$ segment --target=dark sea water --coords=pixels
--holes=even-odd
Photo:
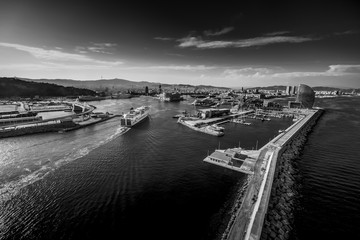
[[[114,113],[126,112],[129,108],[144,105],[151,105],[151,118],[122,135],[117,119],[71,132],[39,134],[5,139],[0,139],[0,239],[217,239],[226,224],[225,220],[231,208],[235,194],[245,181],[246,175],[202,162],[208,151],[212,152],[220,144],[221,148],[240,146],[249,149],[260,147],[277,134],[279,129],[285,129],[293,122],[289,119],[273,119],[267,123],[251,119],[253,125],[248,126],[225,123],[225,136],[219,138],[197,132],[177,123],[172,116],[186,109],[190,111],[195,108],[187,103],[163,103],[151,98],[142,97],[134,99],[101,101],[90,103],[98,107],[97,111],[108,111]],[[295,214],[294,226],[296,239],[358,239],[360,222],[360,98],[317,99],[317,106],[325,107],[326,111],[310,134],[298,161],[300,180],[300,202]]]
[[[132,99],[99,101],[90,103],[98,107],[97,111],[108,111],[114,113],[126,112],[132,107],[147,105],[151,106],[151,118],[122,135],[119,130],[119,119],[115,118],[107,122],[70,132],[38,134],[0,140],[0,239],[216,239],[227,224],[225,220],[232,206],[235,194],[245,181],[246,175],[202,162],[203,158],[219,146],[223,148],[239,146],[249,149],[256,148],[256,141],[259,148],[276,135],[279,129],[284,129],[292,123],[291,119],[274,119],[268,123],[252,119],[253,125],[247,126],[230,123],[224,124],[225,136],[219,138],[195,131],[176,123],[172,116],[186,109],[190,111],[195,108],[186,101],[179,103],[166,103],[146,97]]]
[[[295,214],[295,227],[297,239],[360,239],[360,128],[360,98],[347,98],[321,99],[317,100],[316,105],[327,109],[309,136],[298,162],[301,188],[300,204]]]

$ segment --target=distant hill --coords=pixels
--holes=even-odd
[[[286,90],[286,86],[278,85],[273,85],[275,86],[260,87],[256,87],[246,88],[249,89],[255,89],[270,90]]]
[[[25,81],[15,78],[0,78],[0,97],[33,97],[37,95],[40,96],[51,96],[56,97],[69,96],[92,95],[96,94],[94,91],[86,89],[81,89],[73,87],[66,87],[48,83],[44,83]]]
[[[349,93],[353,92],[353,91],[357,93],[360,92],[360,89],[346,88],[333,87],[319,86],[315,86],[317,87],[312,87],[314,91],[331,91],[331,92],[335,91],[339,91],[347,93]]]
[[[344,90],[344,89],[332,87],[318,86],[317,87],[313,87],[313,90],[316,91],[333,91]]]
[[[315,91],[336,91],[347,92],[351,92],[354,90],[356,91],[354,92],[360,92],[360,89],[348,89],[341,88],[335,87],[317,86],[311,88]],[[288,86],[276,85],[274,86],[262,87],[258,87],[246,88],[249,89],[254,89],[271,90],[286,90],[286,87]]]
[[[139,82],[121,79],[92,80],[90,81],[88,80],[84,81],[61,79],[21,79],[23,80],[36,82],[49,83],[53,83],[64,86],[69,86],[81,88],[85,88],[97,91],[105,91],[114,92],[123,90],[136,89],[144,89],[146,85],[150,89],[157,89],[160,84],[163,89],[172,88],[211,88],[226,89],[230,89],[225,87],[216,87],[212,86],[204,85],[195,86],[187,84],[167,84],[159,83],[144,81]]]

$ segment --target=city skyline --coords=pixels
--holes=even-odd
[[[320,86],[360,88],[360,48],[358,44],[360,39],[358,7],[354,1],[327,4],[298,2],[255,3],[245,2],[241,3],[233,2],[218,4],[197,5],[180,2],[136,5],[106,1],[96,4],[83,1],[65,1],[55,2],[35,0],[36,1],[1,1],[0,6],[0,71],[2,77],[13,77],[59,79],[90,80],[119,78],[134,81],[145,81],[175,84],[208,85],[230,87],[251,87],[275,85],[295,85],[302,83],[312,86]]]

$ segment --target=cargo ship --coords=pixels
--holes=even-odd
[[[134,109],[135,108],[131,108],[129,112],[124,114],[120,117],[120,122],[121,126],[125,126],[130,127],[134,126],[145,119],[149,116],[149,112],[150,108],[147,106],[141,106],[141,107]]]

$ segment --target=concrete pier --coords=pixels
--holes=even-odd
[[[302,117],[282,133],[281,133],[260,149],[260,154],[255,165],[254,173],[250,178],[248,187],[245,193],[240,207],[236,214],[235,219],[227,231],[223,236],[223,239],[240,240],[238,239],[255,240],[260,239],[262,232],[265,217],[267,212],[273,184],[278,159],[283,153],[287,145],[303,131],[308,131],[322,113],[322,110],[302,110],[301,115]],[[285,239],[285,230],[281,229],[280,233],[272,233],[272,238],[276,238],[278,234],[282,234],[283,239]],[[280,215],[275,217],[280,220]],[[282,230],[284,234],[281,233]]]

